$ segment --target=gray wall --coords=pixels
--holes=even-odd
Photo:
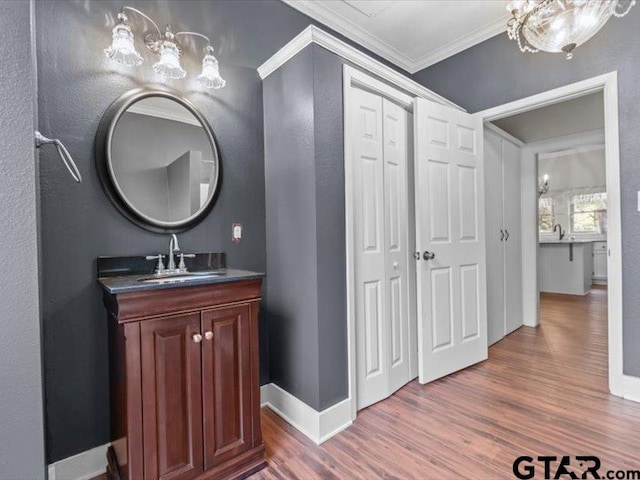
[[[267,302],[271,380],[312,407],[319,409],[317,258],[315,196],[314,100],[313,91],[313,47],[307,47],[289,62],[265,79],[263,87],[265,143],[266,235],[268,281],[266,290]]]
[[[0,478],[44,478],[45,470],[40,318],[38,274],[36,163],[33,135],[36,112],[34,99],[35,93],[35,73],[33,69],[29,2],[0,2],[0,57],[3,63],[0,72],[0,222],[3,231],[0,237],[0,251],[5,252],[0,274],[2,314],[0,318],[0,456]]]
[[[107,328],[101,294],[95,280],[95,258],[100,255],[138,255],[167,250],[169,238],[140,230],[119,214],[103,194],[93,164],[93,139],[101,116],[110,103],[130,89],[158,82],[149,66],[154,62],[141,45],[139,29],[137,43],[147,63],[136,69],[122,69],[109,64],[101,51],[110,43],[110,22],[122,5],[121,1],[76,0],[36,2],[40,129],[63,139],[77,162],[85,181],[77,186],[51,152],[44,152],[40,178],[42,195],[44,362],[45,366],[48,461],[53,462],[109,441]],[[195,57],[183,56],[183,64],[191,74],[190,80],[169,82],[201,110],[216,133],[222,158],[222,185],[217,204],[203,223],[181,236],[181,245],[186,251],[226,250],[230,266],[265,271],[266,259],[262,85],[255,69],[313,21],[277,0],[190,1],[157,0],[126,2],[152,16],[161,26],[170,22],[175,30],[195,30],[212,36],[227,87],[221,91],[203,92],[193,79],[200,66],[200,46],[192,46]],[[266,315],[261,316],[261,382],[269,380]],[[243,222],[243,242],[231,243],[231,223]],[[273,348],[271,358],[286,354]],[[281,236],[292,234],[282,230]]]
[[[414,79],[472,112],[503,104],[524,97],[612,71],[618,70],[622,213],[622,254],[624,259],[623,272],[623,305],[624,373],[640,377],[640,297],[637,293],[637,286],[640,282],[640,251],[637,246],[640,235],[640,215],[637,211],[637,192],[640,188],[640,136],[636,133],[640,122],[640,88],[637,83],[640,73],[640,43],[629,40],[636,38],[640,27],[640,10],[636,6],[627,17],[620,19],[612,18],[599,34],[576,50],[573,60],[567,61],[559,54],[521,54],[515,43],[508,40],[506,34],[499,35],[414,75]]]
[[[315,409],[322,410],[348,397],[345,258],[344,177],[342,106],[342,63],[339,57],[313,44],[306,48],[264,81],[265,159],[267,235],[267,269],[269,277],[267,286],[271,380]]]

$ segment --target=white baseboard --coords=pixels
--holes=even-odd
[[[629,400],[640,403],[640,378],[626,375],[623,375],[623,391],[624,389],[623,398]]]
[[[271,383],[261,386],[261,405],[268,407],[290,424],[313,441],[318,445],[332,437],[352,424],[351,413],[351,402],[348,398],[324,410],[319,412],[275,384]]]
[[[48,480],[88,480],[105,473],[107,462],[106,452],[110,445],[110,443],[88,450],[48,465]]]

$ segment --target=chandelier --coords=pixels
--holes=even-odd
[[[144,62],[143,58],[135,48],[134,37],[126,12],[133,12],[143,17],[153,25],[155,31],[147,32],[144,37],[146,47],[157,55],[159,59],[152,67],[157,74],[169,79],[182,79],[188,74],[181,66],[180,61],[183,51],[177,38],[181,36],[193,36],[205,41],[206,45],[203,50],[202,69],[196,80],[205,88],[212,88],[217,89],[225,86],[227,82],[220,76],[218,62],[213,54],[214,50],[208,37],[196,32],[181,32],[173,33],[168,24],[163,33],[154,21],[141,11],[132,7],[124,6],[117,15],[118,23],[112,30],[112,44],[104,50],[105,55],[114,62],[126,66],[139,66]]]
[[[554,52],[564,52],[567,59],[571,59],[575,49],[596,34],[605,24],[611,16],[623,18],[635,4],[636,0],[515,0],[506,6],[512,17],[507,24],[507,32],[510,40],[516,40],[521,51],[534,53],[539,51]]]

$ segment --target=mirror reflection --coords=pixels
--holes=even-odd
[[[218,173],[218,158],[207,132],[193,113],[179,102],[165,97],[146,97],[132,104],[119,118],[113,132],[109,169],[114,184],[125,202],[139,215],[156,224],[171,224],[185,221],[195,216],[208,205],[215,193]]]

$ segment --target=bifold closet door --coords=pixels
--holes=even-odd
[[[520,148],[509,141],[503,140],[502,144],[503,176],[503,214],[505,234],[504,249],[504,265],[505,271],[504,275],[505,281],[504,285],[505,311],[505,336],[523,325],[522,288],[522,248],[521,225],[521,167]]]
[[[408,248],[407,143],[407,114],[399,107],[371,93],[356,89],[352,93],[351,129],[353,172],[355,267],[357,405],[360,409],[385,398],[409,380],[408,316]]]
[[[408,114],[406,110],[383,98],[383,131],[384,177],[385,189],[384,193],[385,215],[386,289],[387,307],[385,312],[389,329],[387,342],[389,346],[389,395],[405,385],[410,379],[409,318],[409,303],[411,296],[409,292],[409,259],[411,254],[408,248],[408,191],[408,161],[407,148]]]
[[[485,194],[486,216],[487,274],[487,311],[488,345],[494,344],[505,336],[505,298],[504,294],[505,272],[503,214],[503,191],[502,138],[490,131],[485,131],[484,157],[485,167]]]

